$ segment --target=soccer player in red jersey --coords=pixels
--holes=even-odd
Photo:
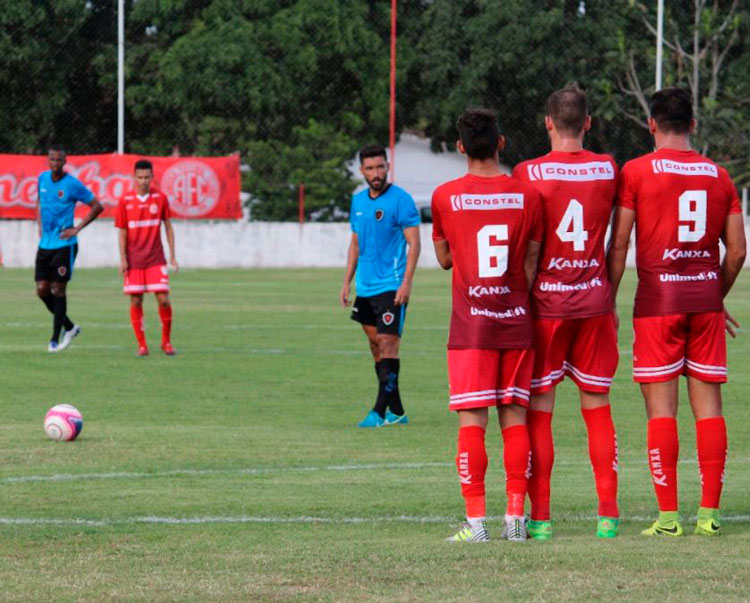
[[[588,433],[588,447],[599,499],[597,536],[616,537],[619,520],[617,500],[618,468],[616,435],[610,409],[609,392],[619,359],[616,327],[606,266],[604,240],[613,210],[618,170],[612,157],[584,150],[583,139],[591,124],[586,94],[575,85],[554,92],[548,99],[545,123],[553,150],[544,156],[519,164],[513,171],[513,177],[530,183],[541,195],[545,229],[544,245],[532,294],[534,321],[534,367],[531,383],[531,398],[527,417],[531,448],[531,473],[528,486],[531,509],[528,532],[534,539],[547,540],[553,535],[550,514],[550,480],[554,459],[554,449],[551,425],[556,386],[567,374],[579,387],[581,410]]]
[[[135,163],[135,191],[125,195],[120,200],[114,225],[119,228],[119,246],[121,262],[121,271],[124,276],[124,293],[130,295],[131,303],[130,312],[132,325],[138,344],[138,356],[148,356],[148,349],[143,326],[143,293],[155,292],[162,328],[161,350],[170,357],[176,353],[170,341],[172,310],[169,298],[169,276],[160,235],[160,225],[164,224],[170,255],[169,265],[177,272],[178,268],[175,253],[175,239],[170,217],[168,200],[164,194],[151,188],[154,170],[149,160],[140,160]]]
[[[608,263],[613,292],[617,290],[625,265],[626,255],[632,227],[636,225],[636,261],[638,280],[634,310],[633,374],[644,395],[648,420],[648,458],[660,513],[659,519],[642,534],[679,536],[683,533],[678,512],[677,485],[678,436],[676,418],[678,402],[678,376],[687,376],[688,395],[695,420],[702,496],[695,533],[705,535],[720,534],[719,502],[723,483],[727,445],[726,425],[722,413],[721,384],[727,381],[725,328],[733,337],[735,321],[726,313],[723,302],[744,263],[746,248],[743,219],[736,190],[725,169],[691,149],[689,137],[696,127],[689,91],[672,87],[655,93],[651,99],[649,125],[657,150],[627,163],[622,170]],[[724,259],[720,261],[719,240],[727,247]]]
[[[459,420],[457,466],[468,520],[449,541],[481,542],[489,540],[485,522],[485,475],[488,462],[485,441],[489,407],[497,407],[504,444],[507,502],[503,538],[513,541],[526,541],[524,514],[529,456],[529,437],[526,425],[526,415],[533,362],[531,310],[529,304],[529,292],[538,261],[542,229],[540,197],[533,187],[502,174],[497,155],[505,146],[505,137],[500,134],[495,113],[486,109],[467,109],[458,120],[458,150],[467,155],[468,175],[438,186],[432,197],[433,239],[438,262],[445,270],[453,268],[452,313],[447,355],[450,386],[450,409],[457,412]]]

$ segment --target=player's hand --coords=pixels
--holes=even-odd
[[[394,302],[396,306],[405,305],[408,303],[410,297],[411,291],[411,283],[402,283],[395,295]]]
[[[341,305],[345,308],[351,304],[351,300],[349,299],[350,291],[350,283],[345,283],[342,287],[340,294],[340,301]]]
[[[619,331],[620,323],[619,312],[618,314],[617,310],[613,310],[613,313],[615,325],[616,330]]]
[[[739,322],[725,309],[724,311],[725,317],[725,327],[726,331],[732,338],[736,338],[737,333],[735,329],[741,326]]]
[[[72,228],[67,228],[62,231],[60,235],[60,239],[62,240],[66,240],[76,236],[79,232],[78,228],[74,227],[70,227]]]
[[[119,272],[121,275],[125,275],[128,269],[128,263],[126,259],[124,259],[120,261]]]
[[[169,259],[169,264],[175,273],[179,272],[179,266],[175,258],[173,257]]]

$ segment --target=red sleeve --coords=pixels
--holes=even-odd
[[[637,198],[636,185],[637,181],[633,172],[632,166],[626,164],[623,168],[619,176],[616,206],[628,209],[635,211]]]
[[[121,198],[118,205],[115,215],[115,227],[120,228],[127,228],[126,204],[125,203],[124,198]]]
[[[724,168],[720,168],[719,175],[721,181],[727,193],[729,201],[728,210],[728,214],[737,214],[742,213],[740,201],[737,190],[728,173]]]
[[[529,208],[531,216],[529,235],[529,239],[534,241],[541,242],[543,238],[543,223],[541,197],[536,191],[533,191],[533,195],[529,196]]]
[[[432,237],[433,241],[441,241],[446,239],[443,227],[439,206],[439,199],[440,193],[438,188],[433,193],[431,202],[432,224],[433,222]]]

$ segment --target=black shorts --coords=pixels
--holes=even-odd
[[[74,264],[78,249],[78,244],[55,249],[45,249],[39,248],[36,256],[35,273],[35,281],[67,282],[71,280],[73,271]]]
[[[376,326],[378,334],[389,334],[401,336],[405,320],[406,310],[406,305],[396,306],[395,301],[396,290],[386,292],[370,297],[357,296],[354,302],[351,318],[364,325]]]

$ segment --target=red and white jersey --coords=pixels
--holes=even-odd
[[[434,191],[432,199],[433,241],[447,240],[452,255],[453,267],[452,314],[448,348],[502,349],[531,347],[533,331],[524,263],[529,240],[541,241],[542,231],[541,208],[538,193],[528,185],[505,175],[484,177],[468,174],[463,177],[443,184]]]
[[[611,290],[606,270],[605,251],[605,238],[615,201],[618,170],[614,160],[609,156],[583,150],[576,152],[553,151],[539,158],[520,163],[513,171],[513,177],[528,182],[541,194],[545,235],[536,280],[532,294],[532,302],[535,316],[542,318],[585,318],[608,313],[612,310]]]
[[[130,268],[144,269],[166,263],[160,234],[161,221],[170,218],[168,198],[160,191],[152,191],[147,195],[139,196],[135,192],[127,194],[120,199],[115,219],[115,226],[127,230],[127,260]]]
[[[635,211],[637,286],[634,317],[722,311],[719,241],[728,215],[741,212],[736,190],[726,170],[692,150],[661,149],[628,162],[623,168],[619,186],[617,205]]]

